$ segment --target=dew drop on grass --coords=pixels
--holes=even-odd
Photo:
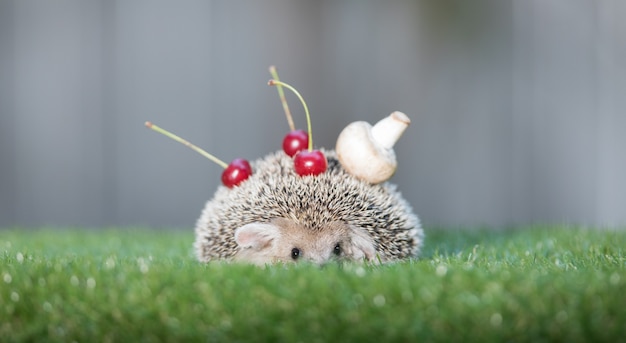
[[[438,265],[436,269],[436,275],[440,277],[442,277],[446,275],[447,273],[447,267],[444,265]]]
[[[14,302],[18,302],[20,298],[19,294],[17,292],[13,291],[10,296],[10,299]]]
[[[43,306],[42,306],[44,311],[47,312],[51,312],[53,308],[51,304],[48,302],[44,302]]]
[[[140,272],[144,274],[148,272],[149,270],[148,262],[142,257],[139,257],[137,260],[137,265],[138,263]]]
[[[385,295],[379,294],[373,298],[373,302],[375,306],[379,307],[383,307],[385,305],[386,301],[386,300],[384,296]]]
[[[180,326],[180,322],[177,318],[173,317],[168,317],[167,320],[167,325],[172,328],[177,328]]]
[[[16,259],[19,264],[23,263],[24,259],[24,255],[20,252],[19,251],[16,255]]]
[[[231,318],[223,318],[220,323],[221,327],[227,330],[230,330],[232,327],[232,323],[230,319]]]
[[[115,260],[113,256],[109,257],[108,257],[105,262],[105,268],[109,270],[115,268],[116,262],[115,264]]]
[[[77,277],[74,275],[72,275],[70,279],[70,282],[72,286],[77,286],[79,285],[79,281],[78,277]]]
[[[12,276],[8,273],[3,273],[3,281],[8,284],[10,284],[12,281]]]
[[[86,285],[88,289],[92,289],[95,288],[96,284],[95,278],[89,277],[86,282]]]
[[[501,292],[503,288],[501,284],[499,282],[493,281],[494,282],[489,282],[485,287],[486,291],[490,293],[494,293],[497,294]]]
[[[490,318],[490,322],[492,326],[496,327],[501,325],[503,319],[501,314],[497,312],[493,314],[492,315]]]
[[[620,275],[616,272],[614,272],[610,277],[610,279],[609,280],[612,285],[618,285],[620,281]]]

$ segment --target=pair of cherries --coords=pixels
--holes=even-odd
[[[282,145],[285,153],[289,156],[294,158],[294,169],[297,174],[301,176],[310,175],[318,175],[324,172],[327,167],[327,161],[325,156],[320,150],[313,150],[312,134],[310,116],[306,103],[298,91],[288,84],[279,81],[276,68],[272,65],[269,69],[274,79],[268,81],[268,85],[277,87],[280,99],[282,103],[291,131],[284,137]],[[307,120],[308,133],[301,129],[296,130],[282,88],[283,86],[293,92],[299,99],[304,107]]]
[[[308,150],[306,147],[308,144],[309,139],[307,133],[303,130],[293,130],[286,135],[283,141],[283,149],[286,154],[291,157],[294,157],[294,168],[297,174],[301,176],[308,175],[317,175],[324,172],[327,167],[327,162],[326,158],[322,152],[318,150]]]
[[[316,175],[323,173],[327,167],[327,162],[326,158],[322,152],[318,150],[313,150],[310,116],[305,102],[300,94],[291,86],[278,80],[276,69],[272,66],[270,72],[274,78],[267,83],[269,85],[278,87],[278,92],[290,126],[291,130],[283,140],[283,150],[289,156],[294,158],[294,170],[299,176]],[[184,139],[149,122],[145,122],[145,126],[187,146],[201,154],[224,168],[221,178],[222,182],[226,187],[231,188],[240,184],[252,175],[252,169],[248,161],[244,159],[238,158],[234,160],[229,164],[226,163]],[[296,130],[293,123],[282,89],[283,86],[289,89],[295,93],[302,103],[306,113],[308,128],[308,134],[303,130]]]

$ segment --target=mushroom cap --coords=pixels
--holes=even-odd
[[[377,184],[388,180],[395,172],[397,165],[396,155],[392,148],[387,148],[377,142],[372,134],[372,125],[364,121],[358,121],[350,124],[341,132],[337,140],[336,147],[336,153],[341,164],[346,171],[358,178],[373,184]]]

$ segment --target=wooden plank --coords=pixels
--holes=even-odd
[[[15,66],[14,111],[15,129],[16,207],[15,220],[22,225],[45,225],[49,224],[86,225],[99,221],[101,201],[99,195],[102,191],[100,154],[92,152],[101,152],[98,124],[101,114],[99,110],[99,42],[98,38],[99,16],[98,7],[92,2],[64,1],[54,3],[24,2],[14,2],[15,38]]]
[[[598,37],[595,42],[594,50],[598,68],[597,102],[598,122],[597,149],[597,183],[598,190],[595,201],[597,215],[595,225],[620,226],[626,225],[626,136],[624,132],[626,127],[626,23],[623,19],[626,9],[626,3],[619,0],[598,2],[598,8],[596,12]]]
[[[596,92],[597,82],[595,54],[595,41],[597,37],[595,16],[597,2],[582,1],[533,1],[532,94],[532,131],[527,133],[532,136],[533,163],[531,172],[532,188],[532,221],[565,222],[585,223],[594,221],[596,209],[588,199],[595,198],[596,162],[596,137],[597,133]]]
[[[3,47],[0,51],[0,227],[4,227],[15,224],[15,203],[16,193],[15,182],[16,178],[15,167],[15,156],[16,152],[15,145],[14,84],[15,77],[14,72],[14,19],[12,15],[14,4],[10,1],[2,1],[0,4],[0,47]]]

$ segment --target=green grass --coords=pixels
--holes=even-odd
[[[259,268],[251,266],[216,263],[206,265],[195,262],[191,249],[193,232],[134,230],[0,230],[0,341],[127,342],[154,341],[365,342],[452,341],[564,341],[625,342],[626,335],[626,231],[586,230],[568,227],[533,227],[503,232],[429,230],[421,260],[385,266],[332,265],[322,268],[308,266]]]

